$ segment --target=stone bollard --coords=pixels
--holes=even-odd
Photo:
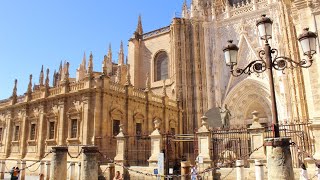
[[[44,177],[45,171],[45,162],[41,161],[40,164],[40,170],[39,175],[40,177],[42,173]]]
[[[4,179],[4,176],[5,172],[4,174],[5,170],[5,160],[2,160],[0,163],[1,166],[0,171],[1,171],[0,174],[0,179]]]
[[[267,161],[268,175],[268,179],[277,180],[293,180],[294,178],[291,153],[290,148],[290,138],[268,138],[266,139],[265,140],[265,145],[267,148]]]
[[[78,170],[77,168],[78,174],[78,180],[80,180],[81,176],[81,162],[78,162]]]
[[[188,161],[182,161],[181,164],[181,176],[182,174],[181,180],[189,180],[191,176],[190,177],[191,167],[191,163]]]
[[[51,163],[52,163],[50,169],[50,180],[58,180],[67,179],[67,157],[68,147],[64,146],[54,146],[56,147],[52,147],[52,154],[53,152]]]
[[[27,171],[24,170],[22,171],[20,171],[20,180],[25,180],[25,172]],[[19,163],[21,163],[21,165],[20,169],[25,169],[26,167],[26,162],[27,161],[23,160]]]
[[[97,159],[98,147],[96,146],[84,146],[83,148],[82,146],[83,154],[81,164],[82,164],[81,175],[81,179],[83,180],[94,179],[94,180],[98,179],[98,164]]]
[[[242,160],[236,160],[236,170],[237,180],[244,180],[244,161]]]
[[[45,179],[48,180],[50,179],[50,167],[51,163],[52,162],[48,161],[46,163],[46,170],[45,175]]]
[[[115,175],[115,164],[113,163],[108,163],[109,168],[108,169],[108,176],[109,176],[107,180],[113,180],[113,179]]]
[[[255,160],[255,172],[256,180],[263,180],[264,178],[264,170],[263,165],[264,167],[262,160]]]
[[[69,180],[76,180],[75,173],[75,162],[70,162],[69,178]]]

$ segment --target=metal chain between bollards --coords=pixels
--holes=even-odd
[[[45,158],[50,154],[53,152],[51,151],[48,152],[48,153],[44,155],[44,157],[40,160],[35,161],[35,162],[30,165],[25,167],[26,168],[24,168],[18,170],[23,171],[27,169],[31,172],[29,168],[40,162],[41,162],[41,160]],[[1,173],[10,173],[10,169],[9,171],[8,168],[6,166],[5,164],[5,168],[8,170],[4,172],[0,172]],[[35,170],[39,170],[37,169],[39,168],[41,164],[40,164],[38,168]]]
[[[77,158],[82,154],[83,150],[82,148],[81,150],[76,156],[72,156],[69,152],[68,150],[68,153],[69,157],[72,158]]]
[[[30,167],[26,168],[31,172],[35,172],[40,168],[41,164],[41,162],[38,167],[34,170],[30,170]]]
[[[131,169],[130,168],[118,163],[116,163],[110,158],[109,158],[104,154],[99,151],[98,152],[99,154],[106,159],[112,163],[113,163],[118,166],[120,166],[124,168],[129,171],[139,174],[147,176],[162,177],[167,179],[175,177],[180,177],[189,176],[191,175],[191,171],[189,174],[183,175],[158,175],[150,173],[147,173]],[[220,169],[220,167],[213,167],[215,168],[210,168],[206,169],[203,171],[196,174],[197,176],[205,173],[213,171],[217,169]],[[265,146],[263,145],[262,145],[259,147],[254,149],[254,150],[247,154],[240,157],[241,158],[248,156],[249,156],[256,151]],[[225,178],[232,172],[234,168],[233,168],[229,174],[225,177],[223,178]],[[234,160],[233,160],[234,162],[236,161]]]

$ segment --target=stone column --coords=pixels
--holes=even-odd
[[[262,161],[260,160],[255,160],[255,172],[256,180],[264,180],[264,171],[263,167],[264,169],[263,165],[264,166]]]
[[[208,129],[207,118],[206,116],[202,116],[201,118],[202,122],[201,123],[201,127],[199,128],[197,133],[198,141],[199,154],[197,158],[198,162],[198,172],[201,172],[205,170],[205,169],[212,168],[212,162],[213,162],[210,156],[210,150],[211,146],[210,133]],[[213,173],[214,172],[210,171],[204,174],[204,175],[208,180],[212,180],[213,178]],[[198,161],[201,160],[201,162]]]
[[[98,179],[98,164],[97,159],[98,147],[96,146],[84,146],[83,148],[82,146],[83,154],[81,164],[82,164],[81,175],[81,179],[83,180],[94,179]]]
[[[155,126],[155,130],[149,135],[151,139],[151,155],[149,159],[148,158],[149,166],[152,167],[157,167],[158,159],[160,152],[161,154],[162,140],[162,135],[161,135],[159,130],[160,126],[160,122],[159,120],[155,120],[154,122]]]
[[[20,180],[25,180],[25,172],[27,171],[24,170],[20,172]],[[20,169],[25,169],[26,167],[26,162],[27,161],[23,160],[19,163],[21,164]]]
[[[292,159],[289,144],[290,139],[288,138],[268,138],[266,139],[265,140],[265,145],[267,148],[267,164],[268,172],[272,172],[273,173],[268,173],[268,179],[277,180],[293,180],[294,178],[293,168],[292,163]]]
[[[0,161],[1,168],[0,169],[0,179],[4,179],[4,176],[5,172],[4,174],[5,170],[5,160],[1,160],[3,161]]]
[[[75,162],[70,162],[69,178],[69,180],[76,180],[75,173]]]
[[[114,163],[108,163],[109,168],[108,169],[108,176],[107,180],[113,180],[113,179],[115,175],[115,167]]]
[[[120,132],[116,137],[117,140],[116,155],[114,159],[114,162],[119,164],[126,165],[126,160],[125,156],[126,150],[126,139],[123,130],[123,126],[121,123],[120,128]],[[117,165],[116,170],[120,171],[120,174],[124,174],[125,173],[125,169]]]
[[[50,180],[58,180],[67,179],[67,157],[68,147],[64,146],[54,146],[56,147],[52,147],[52,153],[53,153],[51,162],[50,175]]]
[[[46,168],[45,172],[46,170],[45,175],[45,179],[48,180],[50,179],[50,167],[51,163],[52,162],[48,161],[46,163]]]
[[[236,172],[237,180],[244,180],[244,161],[242,160],[236,160]]]
[[[190,175],[187,174],[190,174],[191,170],[191,163],[188,161],[182,161],[181,164],[181,173],[182,177],[181,175],[181,180],[188,180],[190,179]]]
[[[259,123],[259,119],[258,114],[260,114],[256,111],[255,111],[253,112],[252,113],[253,117],[253,121],[251,126],[248,128],[249,134],[250,132],[251,145],[251,149],[254,150],[257,148],[259,148],[258,150],[253,152],[250,156],[250,161],[252,164],[250,165],[253,165],[255,159],[264,160],[266,160],[265,152],[265,148],[260,146],[263,146],[264,138],[264,134],[263,136],[264,131],[264,127]]]

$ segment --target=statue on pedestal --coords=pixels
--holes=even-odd
[[[219,107],[221,116],[222,124],[222,128],[229,128],[230,126],[230,119],[231,115],[230,111],[227,106],[227,104],[225,104],[225,107],[223,111],[221,107]]]

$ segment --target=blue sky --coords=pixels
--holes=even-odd
[[[60,62],[66,60],[70,62],[70,75],[74,77],[76,69],[81,62],[84,51],[88,56],[91,50],[94,58],[94,70],[101,70],[101,63],[110,43],[112,43],[113,57],[116,61],[121,39],[125,46],[125,52],[127,55],[127,43],[136,28],[137,20],[141,13],[144,32],[150,31],[165,26],[169,25],[176,13],[180,15],[183,0],[95,0],[91,1],[79,0],[56,0],[52,1],[30,0],[2,0],[0,4],[0,99],[4,99],[11,96],[14,79],[18,79],[18,94],[23,94],[27,88],[29,74],[33,74],[33,82],[38,82],[41,65],[50,69],[50,76],[51,80],[54,69],[58,69]]]

